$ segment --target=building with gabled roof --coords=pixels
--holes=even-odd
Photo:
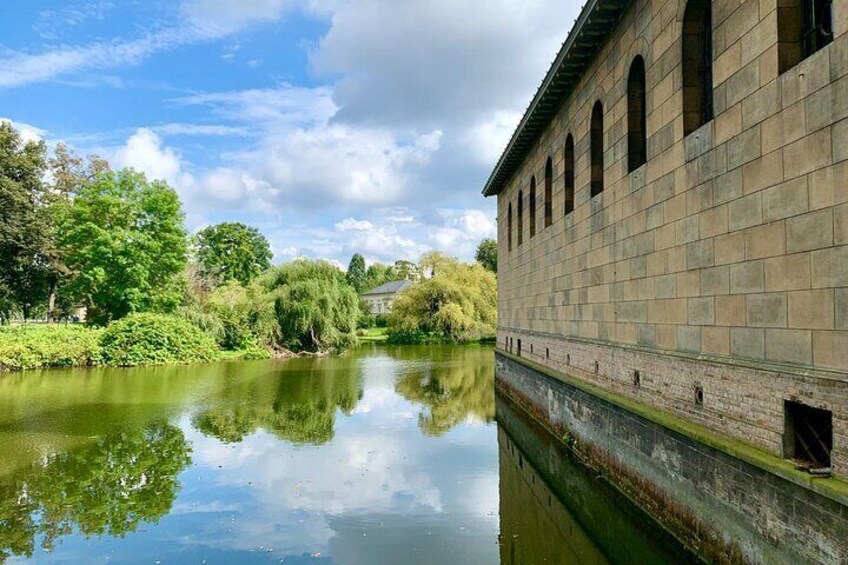
[[[408,280],[398,280],[385,283],[361,294],[361,297],[368,306],[372,315],[384,315],[390,313],[392,305],[398,294],[413,283]]]

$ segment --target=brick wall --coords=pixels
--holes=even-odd
[[[538,361],[594,380],[594,362],[608,385],[779,453],[782,445],[784,398],[834,411],[834,468],[848,476],[848,2],[834,1],[834,42],[779,76],[777,0],[713,0],[714,119],[684,139],[681,38],[685,0],[636,0],[509,184],[498,196],[499,232],[499,347],[522,340],[522,353]],[[646,62],[648,164],[627,173],[627,76],[636,54]],[[604,192],[590,199],[590,115],[597,99],[604,104]],[[530,238],[528,206],[531,176],[543,187],[545,161],[551,156],[554,164],[553,225],[544,227],[544,190],[537,192],[536,235]],[[564,144],[569,132],[575,140],[575,211],[564,215]],[[507,206],[512,201],[515,214],[518,190],[525,191],[524,243],[507,250]],[[704,388],[704,406],[693,406],[693,386]],[[642,391],[627,388],[641,363]],[[564,362],[573,354],[575,366]]]

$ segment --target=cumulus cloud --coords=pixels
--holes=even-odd
[[[229,167],[213,171],[202,182],[210,188],[212,197],[217,197],[217,189],[227,184],[231,190],[238,191],[256,208],[274,209],[293,205],[312,210],[349,205],[383,206],[397,203],[404,195],[413,171],[426,166],[434,152],[439,151],[441,134],[438,130],[413,135],[402,134],[386,128],[350,126],[332,121],[338,110],[331,98],[331,90],[324,87],[311,89],[282,85],[273,89],[198,94],[173,100],[175,104],[206,107],[215,115],[246,128],[252,124],[263,131],[263,136],[253,147],[228,155]]]
[[[130,167],[144,173],[150,180],[163,180],[175,187],[187,189],[194,185],[194,177],[183,170],[181,157],[174,149],[164,146],[162,139],[150,129],[140,128],[127,140],[126,144],[116,149],[112,155],[112,162],[117,168]]]

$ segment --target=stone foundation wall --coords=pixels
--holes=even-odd
[[[848,398],[848,383],[827,373],[803,372],[788,366],[776,366],[742,361],[733,363],[721,358],[682,355],[675,352],[659,352],[653,349],[611,344],[598,341],[571,339],[530,332],[501,328],[498,339],[498,348],[517,354],[519,339],[521,344],[520,356],[532,361],[658,408],[761,448],[779,457],[783,455],[784,422],[783,399],[795,399],[834,411],[834,450],[832,454],[834,474],[848,477],[848,419],[844,418],[844,406]],[[702,403],[696,401],[696,386],[702,391]],[[634,371],[639,371],[639,385],[634,384]],[[511,350],[507,340],[513,343]]]
[[[848,560],[848,502],[824,496],[638,415],[614,403],[546,375],[502,355],[497,355],[496,382],[499,391],[527,411],[560,438],[565,438],[612,482],[643,506],[654,509],[661,521],[678,529],[681,536],[702,538],[710,560],[720,555],[753,563],[842,563]]]

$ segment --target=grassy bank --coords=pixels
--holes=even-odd
[[[136,314],[111,324],[105,329],[92,328],[79,324],[53,324],[19,325],[0,328],[0,372],[18,371],[46,368],[108,366],[120,367],[196,363],[231,359],[268,357],[266,351],[224,351],[202,330],[187,320],[178,317],[153,314]]]
[[[357,334],[360,342],[367,343],[377,343],[386,342],[388,339],[388,329],[384,327],[376,327],[358,331]]]

